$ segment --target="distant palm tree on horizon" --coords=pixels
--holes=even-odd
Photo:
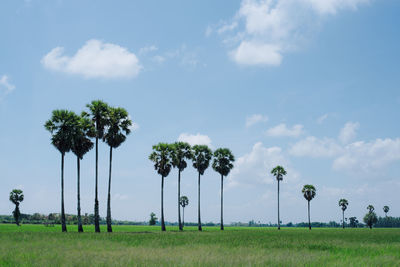
[[[183,212],[183,217],[182,226],[184,226],[184,211],[185,207],[189,204],[189,200],[187,196],[182,196],[180,199],[180,205],[182,206]]]
[[[210,148],[208,146],[204,145],[196,145],[192,147],[193,155],[193,166],[198,172],[198,230],[202,232],[202,228],[200,212],[200,179],[201,175],[203,175],[205,171],[209,166],[210,161],[212,157],[212,152]]]
[[[346,210],[349,203],[348,202],[346,199],[340,199],[339,202],[339,206],[341,207],[342,211],[342,218],[343,228],[344,230],[345,226],[344,211]]]
[[[271,175],[272,173],[275,177],[278,183],[277,193],[278,207],[278,230],[280,230],[280,201],[279,197],[280,191],[280,181],[284,180],[283,179],[283,176],[287,174],[286,170],[281,166],[277,165],[279,166],[277,166],[271,170]]]
[[[308,213],[309,229],[311,230],[310,212],[310,202],[316,195],[316,188],[312,185],[304,185],[302,192],[304,197],[308,202]]]
[[[386,206],[386,204],[383,208],[384,214],[385,212],[385,217],[387,217],[387,213],[389,212],[389,206]]]
[[[220,148],[216,150],[215,149],[214,155],[213,153],[214,159],[212,164],[212,168],[221,175],[221,191],[220,195],[221,199],[221,216],[220,229],[224,231],[223,216],[223,180],[224,176],[227,176],[233,168],[234,167],[233,163],[235,159],[231,151],[227,148]]]
[[[126,136],[130,134],[131,130],[130,129],[132,122],[129,118],[128,112],[124,108],[116,107],[118,108],[109,107],[106,126],[106,130],[104,134],[103,139],[109,146],[110,150],[109,155],[109,179],[108,184],[107,207],[107,215],[106,219],[107,225],[107,231],[112,233],[111,203],[111,184],[112,162],[112,150],[119,147],[126,139]]]

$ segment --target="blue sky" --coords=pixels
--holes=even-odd
[[[400,100],[400,73],[398,65],[400,58],[399,2],[394,0],[280,0],[192,1],[11,1],[0,3],[0,148],[1,188],[0,214],[10,214],[13,206],[8,200],[8,192],[16,187],[24,190],[25,200],[21,207],[24,213],[41,213],[58,212],[60,204],[60,155],[50,144],[50,137],[43,127],[53,109],[64,108],[79,112],[93,99],[102,99],[111,105],[125,107],[135,123],[134,130],[127,140],[114,154],[112,197],[113,218],[146,221],[151,211],[160,214],[160,180],[148,159],[153,143],[180,141],[209,144],[212,148],[229,147],[236,156],[235,168],[225,182],[225,221],[276,222],[276,183],[268,172],[274,165],[283,164],[289,172],[281,188],[281,218],[284,223],[306,221],[306,203],[300,191],[305,183],[315,184],[318,196],[312,201],[312,219],[320,221],[340,220],[339,199],[345,197],[351,202],[346,215],[361,218],[369,204],[373,204],[381,216],[383,205],[389,205],[393,216],[399,216],[400,162],[399,110]],[[202,217],[204,221],[219,221],[219,177],[210,167],[202,179]],[[93,213],[94,193],[94,150],[82,162],[82,208],[84,213]],[[76,213],[76,158],[70,154],[66,158],[66,213]],[[186,221],[196,221],[196,174],[191,166],[183,174],[182,192],[189,197],[190,203],[186,211]],[[175,170],[167,177],[165,191],[166,221],[176,221],[177,174]],[[100,144],[100,214],[105,217],[108,155],[106,145]]]

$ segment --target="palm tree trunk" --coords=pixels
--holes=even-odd
[[[181,172],[179,169],[178,174],[178,216],[179,230],[182,231],[183,229],[182,223],[181,222],[180,205],[180,186],[181,176]]]
[[[94,214],[95,232],[100,232],[99,219],[99,210],[98,191],[98,138],[96,135],[96,157],[95,176],[95,201]]]
[[[166,231],[166,229],[164,219],[164,207],[163,198],[164,182],[164,176],[162,176],[161,187],[161,229],[162,231]]]
[[[311,230],[310,213],[310,202],[308,199],[308,214],[309,228]]]
[[[182,208],[183,210],[183,217],[182,226],[184,226],[184,207]]]
[[[110,152],[109,169],[109,176],[108,191],[107,208],[107,230],[108,232],[112,232],[111,217],[111,193],[110,195],[111,189],[111,182],[112,164],[112,146],[110,146]]]
[[[77,155],[77,210],[78,228],[78,232],[83,232],[82,222],[81,215],[80,197],[80,159]]]
[[[223,175],[221,175],[221,222],[220,229],[223,230],[224,230],[223,217]]]
[[[280,187],[280,182],[278,179],[278,190],[277,199],[278,203],[277,201],[278,205],[278,230],[280,230],[280,203],[279,199]]]
[[[200,173],[199,171],[198,178],[198,230],[201,231],[202,231],[201,219],[200,214]]]
[[[61,218],[62,228],[62,232],[67,232],[65,216],[64,203],[64,155],[66,154],[62,153],[61,162]]]
[[[343,230],[345,228],[344,219],[344,210],[342,210],[342,218],[343,226]]]

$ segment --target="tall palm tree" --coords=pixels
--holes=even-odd
[[[386,218],[387,216],[388,211],[389,213],[389,206],[386,206],[386,204],[383,208],[383,210],[385,214]]]
[[[77,121],[75,127],[74,125],[74,130],[71,151],[76,155],[77,159],[77,210],[78,228],[78,232],[83,232],[82,220],[81,217],[80,194],[80,160],[82,160],[84,155],[88,152],[93,148],[93,143],[88,137],[94,135],[94,130],[93,126],[91,122],[88,118],[84,117],[80,117]]]
[[[234,166],[233,163],[235,160],[234,156],[231,151],[227,148],[220,148],[216,150],[215,149],[214,155],[213,153],[214,159],[212,164],[212,168],[221,175],[221,218],[220,229],[224,231],[223,216],[223,180],[224,176],[227,176]]]
[[[182,142],[175,142],[175,143],[171,145],[171,150],[172,166],[176,168],[178,168],[178,218],[179,230],[182,231],[183,227],[181,222],[180,205],[180,192],[181,172],[187,167],[187,163],[186,160],[188,160],[192,158],[192,154],[190,145],[188,143]]]
[[[51,141],[53,145],[61,154],[61,217],[62,231],[65,232],[67,231],[65,216],[64,201],[64,159],[65,153],[71,151],[74,128],[76,124],[79,117],[73,112],[66,110],[54,110],[52,113],[52,118],[45,123],[45,128],[52,134]]]
[[[196,145],[192,147],[193,155],[193,166],[198,172],[198,231],[202,231],[201,219],[200,212],[200,179],[201,175],[203,175],[205,171],[209,166],[210,161],[212,157],[212,152],[210,148],[207,147],[209,146],[203,145]]]
[[[277,165],[279,166],[277,166],[271,170],[271,175],[272,173],[275,177],[278,183],[278,189],[277,187],[278,192],[277,196],[278,204],[278,230],[280,230],[280,202],[279,198],[280,190],[280,181],[284,180],[283,179],[283,176],[287,174],[286,170],[281,166]]]
[[[111,218],[111,182],[112,160],[112,149],[118,147],[126,140],[126,136],[131,133],[130,126],[132,125],[132,121],[129,118],[128,112],[122,108],[117,108],[109,107],[109,115],[108,117],[106,131],[102,139],[108,144],[110,148],[109,169],[108,197],[107,202],[107,231],[112,233]]]
[[[21,213],[20,212],[19,206],[20,204],[24,199],[23,191],[19,189],[14,189],[10,192],[9,199],[14,205],[15,203],[15,208],[13,212],[13,215],[17,226],[20,226],[19,221]]]
[[[369,212],[370,213],[372,213],[374,210],[374,206],[373,205],[369,205],[368,204],[367,209]]]
[[[304,197],[308,202],[308,214],[309,228],[311,231],[310,213],[310,201],[315,197],[316,193],[316,188],[312,185],[304,185],[302,192]]]
[[[166,231],[165,223],[164,218],[164,206],[163,202],[164,184],[164,178],[167,177],[170,172],[172,166],[171,165],[171,148],[169,144],[164,143],[160,143],[158,144],[153,146],[153,151],[149,157],[150,160],[154,162],[154,167],[158,174],[160,174],[162,179],[161,180],[161,227],[162,231]]]
[[[90,117],[92,121],[95,130],[95,134],[91,137],[94,137],[96,141],[95,142],[95,146],[96,154],[95,159],[96,163],[95,170],[95,197],[94,214],[95,232],[100,232],[100,225],[99,220],[100,222],[99,212],[98,189],[98,140],[103,138],[106,125],[107,125],[107,120],[109,108],[105,102],[99,100],[95,100],[85,106],[89,109],[89,113],[82,113],[86,117]]]
[[[339,206],[341,207],[342,211],[342,216],[343,230],[345,227],[344,212],[346,210],[349,203],[348,202],[346,199],[340,199],[339,202]]]
[[[182,207],[183,211],[183,215],[182,226],[184,226],[184,210],[187,205],[188,207],[189,201],[189,200],[187,196],[182,196],[180,199],[180,204]]]

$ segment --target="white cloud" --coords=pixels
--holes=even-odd
[[[187,133],[183,133],[179,135],[178,140],[178,141],[182,142],[186,142],[190,144],[191,145],[206,145],[210,147],[212,147],[211,143],[211,139],[206,135],[202,135],[199,133],[195,135],[189,134]]]
[[[299,124],[295,125],[291,128],[289,128],[285,125],[287,124],[281,123],[283,124],[280,124],[267,130],[266,134],[269,136],[278,137],[286,136],[291,137],[296,137],[300,136],[303,132],[303,125]]]
[[[42,58],[41,62],[46,68],[51,70],[73,74],[81,75],[87,78],[125,78],[134,77],[138,75],[142,68],[136,55],[130,52],[125,48],[115,44],[109,43],[104,43],[98,40],[93,39],[86,42],[85,45],[78,50],[75,55],[71,56],[64,55],[64,47],[57,47],[53,49],[46,55]]]
[[[283,54],[297,49],[317,31],[325,16],[335,14],[340,10],[351,9],[355,9],[362,4],[368,3],[368,0],[242,0],[240,8],[232,20],[228,23],[224,23],[215,31],[220,34],[224,34],[229,35],[225,38],[224,43],[228,40],[231,45],[236,47],[229,52],[230,56],[236,63],[246,65],[271,65],[276,66],[281,64],[282,60]],[[208,29],[206,33],[211,34],[212,30]]]
[[[15,85],[11,84],[7,75],[2,75],[0,79],[0,87],[2,94],[2,95],[6,95],[11,92],[15,89]]]
[[[325,114],[321,116],[317,119],[317,123],[319,124],[322,124],[328,117],[330,115],[327,114]]]
[[[250,127],[260,122],[264,122],[268,121],[268,117],[264,115],[260,114],[254,114],[252,115],[247,117],[246,120],[246,127]]]
[[[150,45],[152,46],[146,46],[140,49],[139,52],[140,55],[144,55],[150,52],[157,51],[158,49],[159,48],[154,45]]]
[[[345,144],[353,140],[356,135],[356,131],[359,127],[359,123],[357,122],[355,123],[351,122],[347,122],[343,128],[341,130],[339,134],[339,140],[343,143]]]
[[[289,149],[289,154],[300,157],[305,156],[314,157],[318,158],[319,157],[332,157],[337,155],[343,151],[343,149],[335,140],[327,138],[320,139],[313,136],[310,136],[296,143]]]
[[[132,131],[136,131],[140,129],[140,125],[137,123],[135,122],[134,121],[130,127],[131,132]]]

